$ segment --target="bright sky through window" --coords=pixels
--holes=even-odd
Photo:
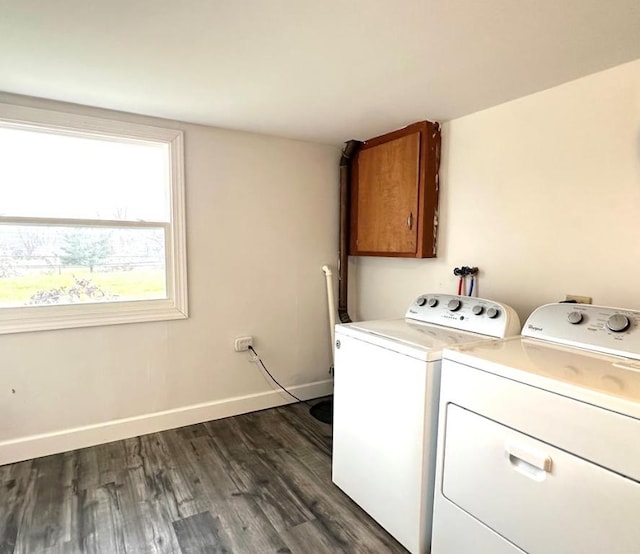
[[[15,216],[96,219],[169,222],[168,148],[167,144],[108,140],[0,127],[0,216]]]

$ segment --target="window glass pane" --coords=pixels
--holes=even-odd
[[[0,125],[0,215],[11,216],[169,222],[169,200],[170,190],[168,145],[164,143],[119,141],[98,137],[87,137],[13,128]]]
[[[0,308],[23,306],[129,301],[167,298],[165,262],[165,230],[161,227],[135,227],[121,228],[21,225],[1,224],[0,229]]]

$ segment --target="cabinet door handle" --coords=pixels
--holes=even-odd
[[[407,225],[408,229],[412,230],[413,219],[413,215],[414,214],[410,213],[407,219]]]

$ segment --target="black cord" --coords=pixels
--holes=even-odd
[[[268,375],[274,383],[290,396],[299,402],[302,402],[312,407],[314,406],[307,401],[302,399],[301,399],[289,391],[277,381],[269,371],[254,348],[252,346],[248,346],[248,350],[249,350],[255,355],[257,360],[260,364],[263,369]]]

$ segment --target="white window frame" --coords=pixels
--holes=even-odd
[[[134,222],[126,221],[17,217],[0,217],[0,223],[131,228],[164,227],[165,234],[166,299],[123,301],[104,303],[88,303],[0,308],[0,334],[142,322],[184,319],[188,316],[185,203],[183,132],[179,130],[63,112],[0,103],[0,125],[28,130],[47,130],[62,134],[77,136],[102,137],[122,142],[161,143],[168,145],[170,180],[170,222]]]

